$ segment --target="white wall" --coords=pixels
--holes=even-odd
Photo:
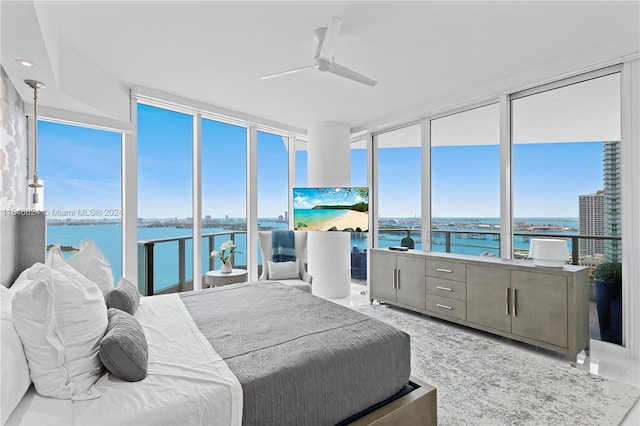
[[[1,146],[0,157],[0,209],[23,209],[27,207],[27,121],[24,104],[14,85],[7,75],[4,69],[0,67],[1,79],[0,93],[2,94],[1,108],[2,114],[0,133]]]

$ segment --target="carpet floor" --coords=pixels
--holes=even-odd
[[[568,361],[548,359],[502,343],[466,329],[397,308],[377,304],[357,306],[353,309],[401,329],[411,336],[412,375],[436,387],[438,394],[438,424],[446,425],[618,425],[640,396],[640,389],[604,378],[570,366]]]

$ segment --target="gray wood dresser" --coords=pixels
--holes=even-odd
[[[506,260],[497,258],[449,254],[411,250],[407,252],[394,251],[387,249],[372,249],[370,256],[370,302],[377,300],[446,320],[555,351],[568,354],[571,365],[575,366],[578,353],[584,349],[588,356],[590,348],[589,325],[589,285],[588,268],[569,264],[561,268],[538,267],[529,261]]]

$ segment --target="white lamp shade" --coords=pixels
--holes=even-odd
[[[569,253],[566,240],[552,239],[532,239],[530,243],[529,257],[533,259],[535,265],[551,267],[562,267],[568,259]]]

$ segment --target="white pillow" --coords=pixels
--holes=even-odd
[[[13,323],[23,344],[32,380],[38,393],[42,395],[62,399],[83,400],[96,398],[102,394],[94,388],[94,384],[103,373],[103,366],[99,358],[99,344],[106,331],[108,320],[102,290],[96,285],[87,287],[44,265],[40,265],[39,269],[31,271],[27,276],[35,282],[14,294],[12,310]]]
[[[0,302],[1,306],[0,315],[0,335],[1,339],[0,348],[0,353],[1,367],[0,394],[1,404],[0,408],[1,418],[1,424],[5,424],[10,415],[28,389],[31,384],[27,362],[22,344],[12,321],[11,310],[13,292],[9,291],[6,287],[0,285]]]
[[[93,241],[88,239],[81,242],[79,251],[66,262],[87,278],[96,283],[104,291],[108,291],[114,289],[114,281],[111,266],[109,261],[104,255]]]
[[[269,279],[272,280],[300,279],[299,264],[299,258],[294,261],[282,262],[278,262],[268,261],[269,273]]]
[[[74,268],[65,261],[60,246],[56,244],[55,246],[50,249],[45,264],[47,267],[60,272],[71,280],[80,284],[86,288],[97,285],[97,284],[92,281]]]
[[[14,293],[27,287],[33,283],[33,281],[30,277],[30,275],[39,270],[45,265],[39,262],[32,265],[31,267],[24,270],[19,275],[9,289],[13,293]]]

